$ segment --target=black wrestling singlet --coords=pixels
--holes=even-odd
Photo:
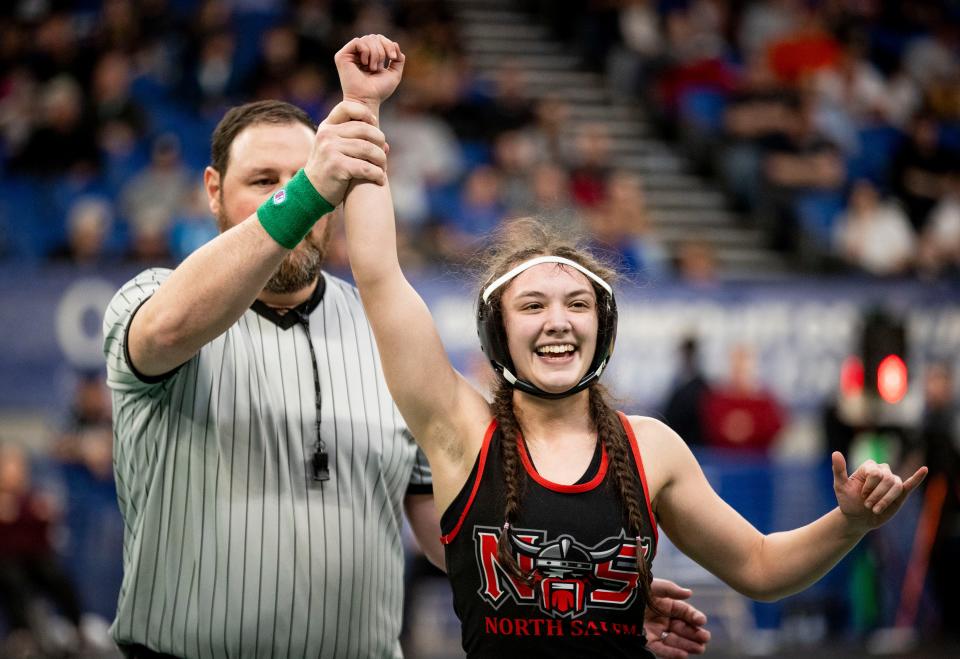
[[[499,443],[506,440],[492,421],[471,476],[441,520],[448,574],[453,590],[455,610],[462,623],[462,644],[470,658],[585,657],[654,657],[647,649],[643,625],[644,607],[637,591],[636,555],[638,546],[649,566],[656,551],[657,537],[640,453],[629,421],[621,414],[631,445],[631,470],[644,497],[642,529],[639,540],[626,530],[627,515],[619,500],[605,450],[599,448],[584,476],[575,485],[558,485],[538,475],[522,440],[518,439],[524,485],[520,517],[510,528],[515,556],[524,572],[535,571],[531,585],[510,577],[497,560],[497,545],[504,521],[504,478]]]

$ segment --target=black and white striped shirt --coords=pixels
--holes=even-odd
[[[117,643],[133,643],[182,657],[397,657],[402,607],[402,499],[407,492],[430,492],[430,472],[392,401],[384,381],[374,340],[355,287],[326,274],[306,309],[320,383],[320,433],[330,457],[330,479],[322,483],[311,478],[310,462],[317,439],[314,377],[306,325],[256,306],[174,373],[157,379],[141,376],[131,368],[125,347],[127,326],[135,311],[169,275],[169,270],[151,268],[123,286],[111,302],[104,319],[105,349],[114,413],[114,461],[119,502],[124,521],[124,577],[112,633]]]

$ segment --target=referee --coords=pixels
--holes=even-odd
[[[400,536],[403,507],[427,556],[442,561],[428,469],[392,403],[382,378],[376,347],[354,287],[320,270],[329,235],[328,212],[340,202],[351,179],[384,183],[384,137],[361,107],[341,103],[318,130],[304,112],[283,102],[265,101],[231,109],[216,128],[204,183],[222,234],[173,270],[149,269],[122,287],[111,302],[104,321],[108,382],[113,394],[116,482],[124,525],[124,578],[111,634],[128,657],[397,657],[401,618],[403,559]],[[300,224],[282,214],[292,208]]]

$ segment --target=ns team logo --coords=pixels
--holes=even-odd
[[[476,555],[481,578],[480,596],[497,610],[508,598],[521,605],[537,606],[545,613],[556,618],[577,618],[592,608],[613,609],[627,609],[635,600],[638,577],[636,569],[637,545],[635,539],[628,539],[621,533],[620,537],[604,539],[593,547],[586,547],[567,534],[548,541],[546,531],[517,530],[510,537],[521,571],[534,574],[533,582],[528,584],[511,576],[497,560],[497,546],[501,529],[490,527],[475,527],[474,532]],[[647,560],[653,542],[645,536],[640,543],[643,560]]]

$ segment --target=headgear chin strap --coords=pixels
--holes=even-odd
[[[617,307],[611,286],[597,275],[575,261],[559,256],[540,256],[521,263],[483,288],[478,301],[477,316],[477,328],[482,348],[495,371],[501,374],[509,384],[520,391],[546,399],[557,399],[566,397],[585,389],[598,379],[609,361],[614,346],[617,327]],[[598,331],[596,348],[593,360],[586,373],[576,385],[566,391],[558,393],[548,392],[517,376],[515,366],[510,356],[499,301],[495,304],[490,301],[493,293],[524,271],[541,263],[554,263],[572,267],[587,276],[595,285],[597,292]]]

